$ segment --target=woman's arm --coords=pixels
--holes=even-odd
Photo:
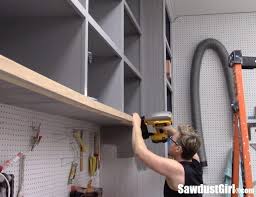
[[[133,125],[132,142],[133,148],[135,155],[139,158],[150,168],[160,174],[167,177],[168,179],[177,181],[177,179],[181,178],[181,181],[184,176],[184,170],[181,164],[178,162],[174,160],[163,157],[161,157],[153,153],[147,148],[145,143],[142,137],[142,132],[140,126],[141,120],[138,114],[136,113],[134,114],[133,115]]]

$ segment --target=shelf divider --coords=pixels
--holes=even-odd
[[[124,62],[125,62],[128,67],[129,65],[130,70],[132,70],[132,71],[136,76],[137,77],[141,80],[142,80],[142,75],[141,74],[136,67],[132,64],[128,58],[124,55]]]
[[[134,26],[134,27],[139,35],[143,34],[142,33],[142,31],[138,22],[137,21],[130,8],[126,1],[124,1],[124,5],[125,11],[127,14],[129,18]]]
[[[74,9],[77,13],[79,15],[83,18],[85,18],[86,14],[86,10],[83,5],[78,1],[80,0],[67,0],[67,1]]]

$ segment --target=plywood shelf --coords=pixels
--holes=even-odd
[[[127,125],[131,126],[132,120],[131,116],[101,103],[94,101],[87,97],[37,73],[5,57],[0,55],[0,89],[1,93],[0,102],[7,104],[39,111],[68,117],[81,120],[85,120],[94,122],[100,125]]]

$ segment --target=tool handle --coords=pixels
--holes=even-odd
[[[84,152],[80,151],[80,171],[82,172],[84,170],[84,166],[83,163],[84,165],[83,158],[83,153]]]

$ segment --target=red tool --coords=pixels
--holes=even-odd
[[[15,163],[23,157],[25,155],[23,153],[19,152],[14,158],[10,160],[6,160],[3,165],[0,165],[0,172],[4,171],[5,170],[14,163]]]

